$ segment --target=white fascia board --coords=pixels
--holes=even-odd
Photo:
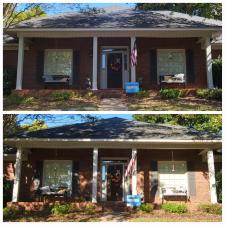
[[[97,146],[100,148],[130,148],[135,147],[145,149],[175,149],[184,148],[193,149],[222,148],[222,144],[221,140],[170,140],[162,139],[164,140],[136,139],[53,139],[47,138],[45,139],[29,138],[26,139],[4,139],[5,143],[9,145],[14,147],[33,148],[50,148],[48,149],[55,148],[85,148],[92,148]]]
[[[14,32],[24,32],[43,31],[51,32],[56,31],[63,31],[61,32],[70,31],[108,31],[112,32],[123,31],[217,31],[222,30],[222,27],[215,27],[213,28],[11,28],[7,29],[7,32],[13,31]]]
[[[181,140],[163,139],[99,139],[81,138],[83,139],[77,138],[72,139],[60,138],[5,138],[4,140],[6,143],[9,142],[31,141],[50,142],[50,141],[55,142],[99,142],[127,142],[146,143],[198,143],[209,143],[211,142],[216,143],[221,142],[223,141],[218,139],[206,140],[197,139],[195,140],[184,140],[186,139]]]
[[[100,37],[129,37],[133,36],[138,37],[174,38],[185,37],[206,37],[211,36],[221,30],[218,28],[204,28],[200,29],[196,28],[195,29],[191,28],[186,28],[182,29],[182,28],[177,29],[163,28],[154,28],[144,29],[140,28],[136,29],[129,28],[121,29],[113,29],[109,28],[99,29],[98,28],[94,29],[90,28],[90,29],[83,28],[83,29],[70,28],[66,28],[62,29],[56,28],[48,29],[46,28],[42,29],[33,28],[29,29],[10,29],[5,32],[12,35],[12,34],[29,38],[35,37],[38,38],[70,38],[93,37],[95,36]]]

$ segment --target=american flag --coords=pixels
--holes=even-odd
[[[125,172],[125,178],[127,178],[127,177],[132,175],[135,171],[136,165],[136,160],[137,154],[135,154],[131,159],[129,163]]]
[[[132,51],[131,52],[131,67],[135,67],[133,66],[137,65],[137,49],[136,42],[135,40]]]

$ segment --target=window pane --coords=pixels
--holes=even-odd
[[[72,51],[63,51],[46,50],[45,53],[45,65],[44,72],[45,70],[45,75],[66,75],[71,76],[72,72]]]
[[[176,50],[158,50],[157,54],[158,68],[158,75],[160,76],[171,75],[180,74],[184,74],[183,78],[185,79],[186,66],[185,65],[185,53],[184,51]],[[176,83],[176,80],[175,81]]]
[[[102,69],[105,69],[106,67],[106,54],[102,54]]]
[[[177,161],[173,162],[172,161],[170,162],[160,162],[158,163],[158,167],[160,183],[160,187],[183,187],[187,188],[186,183],[186,163]]]
[[[44,160],[43,177],[43,184],[44,186],[57,187],[65,187],[70,188],[71,191],[72,189],[72,161],[63,161],[65,160],[59,161],[60,160],[56,161],[46,160],[45,162]]]

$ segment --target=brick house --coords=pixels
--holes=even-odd
[[[161,203],[162,199],[167,200],[185,200],[191,204],[207,202],[217,203],[215,180],[215,170],[221,169],[222,161],[221,153],[222,143],[221,134],[213,134],[179,126],[152,124],[116,118],[98,120],[93,123],[88,122],[49,128],[31,132],[15,134],[4,139],[4,144],[13,147],[4,156],[5,173],[12,173],[11,166],[15,160],[15,175],[12,202],[25,202],[44,201],[39,197],[43,194],[47,199],[51,197],[55,199],[66,197],[61,195],[63,189],[68,201],[73,201],[81,200],[96,202],[126,201],[127,195],[142,195],[144,202]],[[133,161],[132,172],[128,169]],[[54,187],[54,192],[49,187]]]
[[[142,82],[144,88],[148,89],[166,87],[199,88],[213,88],[212,69],[212,58],[221,56],[222,46],[218,39],[222,32],[222,22],[215,20],[168,11],[142,11],[124,8],[115,9],[111,8],[102,13],[94,15],[81,13],[69,13],[38,18],[23,22],[4,31],[11,36],[4,41],[4,68],[11,67],[17,68],[17,74],[16,89],[42,89],[46,84],[61,83],[66,81],[71,89],[85,89],[90,78],[92,90],[103,89],[124,88],[126,82],[132,82],[137,81]],[[131,67],[130,54],[136,43],[137,52],[137,65]]]

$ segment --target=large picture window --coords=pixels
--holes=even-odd
[[[158,49],[157,52],[157,63],[158,79],[158,83],[185,83],[186,77],[185,79],[186,69],[186,63],[185,50],[183,49]]]
[[[70,160],[45,160],[43,166],[43,185],[46,186],[52,187],[54,188],[65,187],[71,190],[72,190],[72,161]]]
[[[187,170],[186,162],[182,161],[159,161],[158,164],[159,179],[160,187],[163,188],[182,188],[187,189],[187,178],[186,174]]]
[[[72,77],[72,59],[73,55],[72,50],[58,49],[47,49],[45,50],[44,65],[44,75],[50,76],[65,75]]]

